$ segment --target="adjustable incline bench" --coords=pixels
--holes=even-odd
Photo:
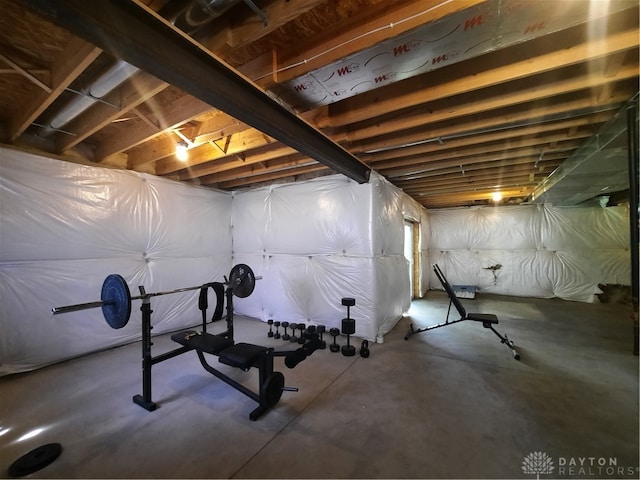
[[[473,313],[468,313],[456,295],[453,289],[446,279],[443,273],[437,264],[433,264],[433,269],[435,274],[441,283],[448,295],[450,299],[447,315],[445,322],[419,329],[414,329],[413,324],[410,324],[410,329],[405,338],[406,341],[411,335],[422,332],[469,320],[481,322],[484,328],[488,328],[496,335],[500,338],[501,342],[510,348],[515,359],[520,361],[520,356],[515,348],[515,344],[504,335],[495,330],[494,325],[499,323],[497,316],[493,314]],[[449,316],[452,303],[461,317],[457,320],[449,321]]]

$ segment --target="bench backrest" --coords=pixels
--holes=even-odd
[[[433,270],[439,280],[450,298],[451,301],[462,318],[466,318],[467,314],[464,307],[456,295],[453,289],[446,279],[446,278],[437,264],[433,264]]]

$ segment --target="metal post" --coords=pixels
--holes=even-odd
[[[153,359],[151,353],[151,332],[152,328],[151,323],[151,311],[150,297],[145,294],[144,286],[139,287],[142,299],[142,304],[140,308],[142,315],[142,381],[143,391],[142,395],[135,395],[132,400],[137,404],[149,411],[155,410],[157,406],[152,400],[152,371]]]

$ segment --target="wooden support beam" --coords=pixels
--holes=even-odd
[[[266,93],[238,72],[234,70],[154,12],[140,4],[115,0],[103,0],[99,2],[88,2],[84,0],[21,0],[62,26],[100,46],[113,55],[145,71],[244,122],[358,182],[363,184],[369,180],[370,168],[312,126],[269,97]]]
[[[421,75],[332,104],[330,108],[332,126],[340,126],[362,121],[377,115],[380,111],[392,112],[422,104],[457,93],[474,91],[561,68],[598,59],[627,50],[638,49],[639,40],[636,28],[612,34],[599,40],[591,39],[582,43],[534,57],[506,63],[502,65],[501,51],[485,55],[484,71],[465,72],[466,61],[428,73],[431,82],[425,82],[425,76]]]
[[[42,91],[33,97],[30,103],[23,106],[19,114],[12,119],[8,134],[9,140],[13,143],[58,97],[99,55],[102,51],[97,47],[78,38],[73,38],[66,47],[56,58],[51,68],[51,79],[50,92]]]

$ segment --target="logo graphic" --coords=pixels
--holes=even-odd
[[[532,452],[525,457],[522,463],[522,471],[526,474],[535,474],[537,480],[539,480],[539,474],[551,474],[554,469],[553,461],[545,452]]]

